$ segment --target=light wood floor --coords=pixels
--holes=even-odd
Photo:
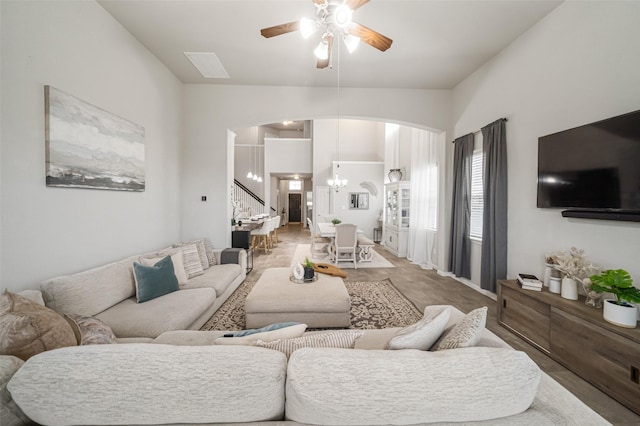
[[[602,416],[615,425],[640,425],[640,417],[612,399],[513,334],[497,324],[497,308],[494,300],[453,279],[440,276],[436,272],[424,270],[404,259],[399,259],[385,251],[383,247],[376,246],[375,250],[396,266],[396,268],[346,269],[348,280],[377,280],[390,278],[394,285],[421,310],[427,305],[438,304],[450,304],[465,312],[481,306],[489,306],[487,328],[499,336],[516,349],[526,352],[542,369]],[[278,229],[280,243],[268,254],[261,251],[254,253],[254,270],[247,276],[248,280],[257,280],[264,270],[271,267],[289,267],[296,247],[298,243],[309,244],[310,232],[299,224],[289,224]]]

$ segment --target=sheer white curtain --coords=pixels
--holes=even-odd
[[[436,257],[437,213],[438,189],[437,134],[432,132],[418,129],[412,129],[411,162],[411,183],[410,226],[408,240],[407,258],[425,269],[431,269],[436,266],[433,262]]]

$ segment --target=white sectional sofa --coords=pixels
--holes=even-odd
[[[217,264],[208,267],[203,274],[190,279],[176,291],[143,303],[136,303],[136,286],[132,269],[133,262],[143,257],[152,257],[169,250],[169,249],[129,257],[119,261],[73,274],[49,279],[40,284],[46,306],[62,314],[71,313],[96,318],[107,324],[118,338],[137,338],[141,337],[154,338],[167,331],[176,330],[197,330],[205,323],[244,280],[246,276],[246,251],[239,251],[238,264],[220,264],[222,249],[213,250]]]
[[[294,351],[289,359],[279,351],[259,347],[213,345],[225,331],[173,331],[164,333],[149,343],[118,344],[70,347],[43,352],[23,363],[14,357],[0,356],[0,376],[14,400],[29,418],[43,425],[99,424],[194,424],[247,423],[345,425],[411,424],[544,425],[607,425],[606,421],[538,368],[526,354],[514,350],[487,329],[475,347],[431,352],[412,349],[390,350],[383,349],[398,329],[364,330],[352,349],[307,348]],[[465,315],[453,308],[448,327],[460,321]]]

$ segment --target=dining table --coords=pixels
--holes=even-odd
[[[320,236],[326,238],[330,238],[331,240],[330,244],[327,245],[327,250],[331,258],[335,257],[334,256],[335,248],[335,225],[330,222],[317,222],[318,232]],[[364,231],[357,227],[357,235],[360,235],[364,233]]]

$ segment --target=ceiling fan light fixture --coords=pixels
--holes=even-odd
[[[318,27],[318,25],[316,21],[312,19],[302,17],[300,21],[300,30],[301,34],[304,39],[308,39],[313,33],[317,31]]]
[[[335,8],[333,15],[334,21],[337,26],[344,29],[351,24],[353,11],[345,4],[341,4]]]
[[[345,34],[343,41],[349,53],[353,53],[359,45],[360,39],[359,37],[354,36],[350,34]]]
[[[328,59],[328,44],[323,35],[323,39],[318,45],[314,51],[316,58],[320,60],[324,60]]]

